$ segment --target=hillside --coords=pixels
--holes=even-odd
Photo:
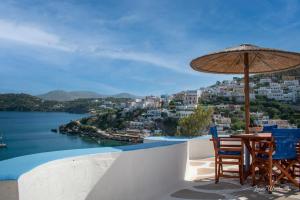
[[[20,93],[22,94],[0,94],[0,111],[62,111],[58,106],[54,106],[59,102],[51,101],[45,101],[37,97],[26,94]]]
[[[124,98],[118,97],[120,98],[113,97],[97,98],[97,101],[93,98],[89,99],[90,98],[85,98],[77,99],[69,101],[62,101],[44,100],[38,97],[33,96],[26,94],[0,94],[0,111],[28,111],[51,112],[58,112],[81,113],[87,113],[91,110],[101,110],[100,106],[104,104],[107,100],[113,104],[118,104],[126,102],[130,99]]]

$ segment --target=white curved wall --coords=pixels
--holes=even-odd
[[[19,200],[97,200],[151,200],[161,196],[181,183],[184,179],[186,169],[187,155],[187,143],[181,143],[172,145],[152,148],[129,151],[81,156],[53,161],[39,166],[24,174],[18,180]]]
[[[193,160],[196,159],[201,159],[210,157],[214,156],[214,152],[213,143],[207,138],[203,139],[192,139],[188,141],[189,157],[189,159]]]
[[[187,149],[188,147],[188,151],[189,159],[193,160],[196,159],[201,159],[211,157],[215,156],[214,155],[214,149],[212,141],[210,141],[210,137],[207,137],[203,136],[205,137],[201,137],[190,139],[178,139],[170,137],[150,137],[145,139],[144,142],[145,143],[161,141],[186,141],[188,144]]]

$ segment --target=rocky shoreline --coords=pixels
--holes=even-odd
[[[105,131],[101,130],[94,126],[84,125],[83,125],[78,121],[73,121],[69,123],[64,125],[59,126],[59,133],[63,134],[67,134],[76,135],[84,137],[88,137],[92,139],[97,141],[100,139],[106,139],[118,141],[134,143],[143,143],[143,138],[140,136],[128,134],[108,133]]]

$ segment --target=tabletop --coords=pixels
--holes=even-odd
[[[250,139],[268,139],[272,138],[272,134],[270,133],[253,133],[247,134],[243,133],[241,134],[237,134],[229,136],[235,138]]]

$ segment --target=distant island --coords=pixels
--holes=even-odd
[[[111,97],[116,98],[127,98],[132,99],[141,98],[141,97],[128,93],[120,93],[112,95],[99,94],[99,93],[88,91],[72,91],[56,90],[52,90],[54,91],[50,91],[44,94],[37,95],[37,97],[38,97],[44,100],[55,101],[72,101],[78,99],[86,99],[105,98]]]

